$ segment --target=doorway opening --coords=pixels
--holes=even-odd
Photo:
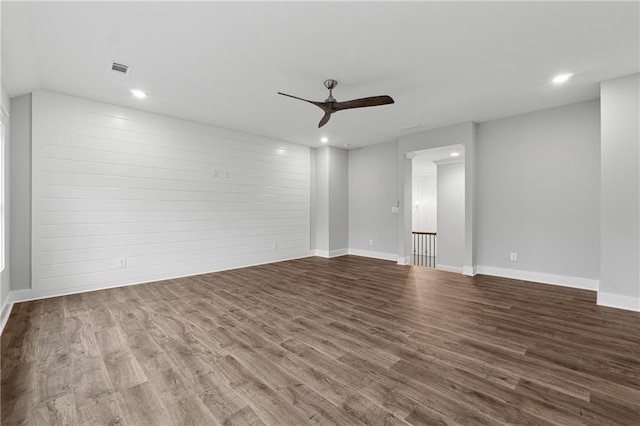
[[[411,199],[412,212],[411,223],[411,255],[409,260],[410,264],[451,271],[462,272],[465,253],[465,182],[464,145],[452,145],[437,148],[415,151],[412,156]]]

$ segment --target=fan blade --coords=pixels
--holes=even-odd
[[[377,96],[357,99],[348,101],[340,102],[333,103],[332,108],[334,111],[338,111],[346,109],[358,108],[385,105],[394,103],[394,100],[389,96],[383,95],[385,96]]]
[[[320,128],[326,124],[329,120],[331,116],[332,112],[330,111],[326,111],[325,114],[319,123],[318,128]]]
[[[276,92],[280,95],[281,95],[296,99],[310,103],[320,108],[324,111],[326,112],[330,108],[329,104],[328,104],[324,102],[319,102],[307,100],[302,98],[287,94],[279,92]]]

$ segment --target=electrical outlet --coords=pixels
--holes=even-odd
[[[117,268],[122,269],[122,268],[126,268],[127,264],[127,258],[125,257],[121,257],[117,259]]]
[[[517,261],[517,253],[513,252],[511,253],[510,254],[510,260],[513,261]]]
[[[219,175],[219,171],[217,169],[213,169],[215,170],[212,170],[212,174],[214,178],[217,178]]]
[[[373,239],[369,239],[369,246],[373,246],[374,245],[374,241]]]
[[[272,246],[273,250],[277,250],[278,246],[278,243],[274,241],[272,244]]]
[[[224,177],[228,179],[231,176],[229,171],[225,171],[224,173]]]

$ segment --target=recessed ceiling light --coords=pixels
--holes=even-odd
[[[135,97],[140,98],[144,98],[147,96],[145,92],[141,90],[135,89],[131,90],[131,92]]]
[[[461,154],[458,152],[453,152],[449,155],[452,157],[457,157]]]
[[[328,138],[327,137],[323,137],[319,140],[323,143],[327,143],[328,142]]]
[[[570,79],[573,75],[574,74],[568,73],[564,74],[560,74],[554,77],[552,81],[557,84],[563,83]]]

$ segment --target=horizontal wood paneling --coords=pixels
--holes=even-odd
[[[155,280],[309,255],[309,148],[297,145],[101,103],[45,92],[36,92],[33,100],[33,289],[43,294]],[[118,268],[117,258],[127,258],[126,268]]]

